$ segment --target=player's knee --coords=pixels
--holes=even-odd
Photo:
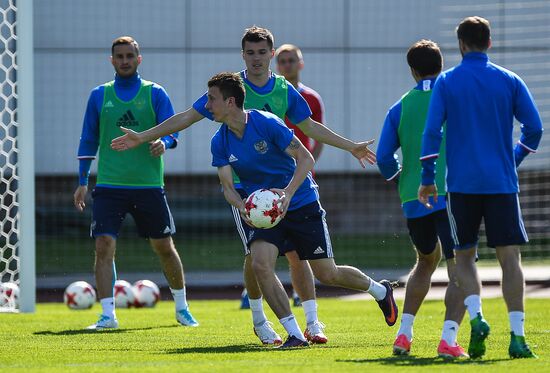
[[[257,279],[260,279],[267,274],[273,272],[273,268],[271,267],[269,263],[260,259],[253,259],[252,262],[252,267],[253,271],[255,274]]]
[[[96,239],[95,246],[96,256],[96,260],[112,260],[114,256],[115,248],[115,239],[110,236],[105,235],[103,236],[98,236]]]
[[[418,262],[419,266],[425,267],[428,271],[434,272],[437,267],[439,263],[441,258],[441,254],[439,250],[436,248],[431,254],[425,255],[419,254],[418,258]]]
[[[151,241],[151,242],[153,249],[157,255],[164,257],[178,256],[178,254],[172,242],[171,238],[166,238],[168,239],[157,240]]]

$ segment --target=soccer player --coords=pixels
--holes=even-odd
[[[253,270],[264,297],[288,333],[288,337],[282,348],[309,346],[291,311],[286,294],[275,272],[275,263],[280,250],[286,246],[295,247],[301,261],[308,260],[316,278],[324,284],[368,292],[376,299],[383,312],[387,325],[395,324],[398,312],[393,295],[393,286],[386,280],[376,282],[352,266],[336,266],[324,212],[320,204],[317,186],[309,173],[314,164],[313,157],[281,119],[270,113],[255,110],[245,111],[243,107],[245,96],[245,89],[239,74],[229,73],[219,73],[208,81],[208,100],[206,106],[216,122],[223,123],[211,140],[212,165],[218,168],[218,175],[222,184],[226,200],[239,211],[243,219],[249,223],[244,203],[234,186],[233,171],[238,175],[242,186],[248,194],[260,188],[270,189],[280,196],[282,220],[272,229],[252,229],[248,242],[251,253]]]
[[[295,87],[308,104],[312,113],[311,118],[319,123],[324,123],[324,104],[320,95],[313,89],[303,84],[300,80],[300,73],[304,66],[303,54],[297,46],[290,44],[283,44],[275,51],[275,58],[278,72],[289,82]],[[319,158],[323,148],[323,143],[317,141],[307,136],[299,127],[295,125],[287,118],[285,120],[286,125],[293,130],[296,136],[313,156],[316,162]]]
[[[275,50],[275,58],[278,72],[294,87],[306,101],[312,113],[311,118],[319,123],[324,123],[324,105],[320,95],[315,91],[300,82],[300,72],[304,66],[303,56],[301,51],[297,46],[290,44],[284,44]],[[288,127],[292,129],[297,137],[313,156],[316,162],[321,154],[323,143],[316,141],[305,135],[299,127],[295,125],[285,116],[285,122]],[[286,253],[292,271],[292,265],[300,265],[299,258],[294,250]],[[293,290],[292,298],[295,306],[301,305],[301,301],[295,290]],[[315,292],[314,288],[311,288],[310,293]],[[293,270],[299,272],[300,268]],[[315,176],[313,170],[311,175]]]
[[[491,62],[488,57],[487,52],[491,45],[489,20],[476,16],[463,19],[456,29],[460,51],[463,57],[459,65],[442,73],[438,78],[434,86],[422,143],[422,181],[418,193],[419,200],[431,209],[433,205],[428,196],[433,195],[433,202],[437,203],[438,189],[433,181],[436,176],[435,161],[439,154],[442,137],[441,127],[446,121],[447,206],[455,247],[457,280],[465,295],[464,303],[470,317],[471,333],[468,351],[471,358],[481,358],[486,352],[485,341],[491,330],[483,315],[480,296],[481,285],[475,263],[480,222],[484,220],[488,246],[494,248],[503,273],[502,290],[509,314],[511,333],[509,355],[513,358],[536,357],[525,341],[524,328],[524,280],[520,256],[520,245],[528,241],[520,210],[517,168],[526,155],[536,151],[542,135],[542,123],[534,101],[526,85],[518,75]],[[521,138],[514,148],[513,142],[513,126],[514,116],[521,124]]]
[[[259,109],[271,112],[282,119],[286,116],[300,128],[308,136],[322,142],[350,152],[365,167],[364,161],[374,164],[376,155],[368,147],[374,140],[356,143],[342,137],[311,118],[311,112],[304,98],[283,77],[273,74],[270,69],[270,64],[275,52],[273,34],[264,28],[254,26],[246,29],[241,41],[242,56],[247,68],[239,73],[246,90],[245,107]],[[264,344],[277,344],[282,342],[281,337],[274,331],[263,310],[262,294],[251,266],[250,253],[247,243],[249,228],[242,220],[237,209],[233,209],[234,218],[245,249],[244,278],[250,302],[255,333]],[[124,150],[134,147],[146,141],[187,128],[205,117],[213,120],[212,114],[206,109],[207,95],[203,94],[189,109],[173,116],[153,129],[139,133],[132,130],[121,128],[127,134],[116,139],[112,143],[113,149]],[[307,261],[297,261],[291,268],[292,283],[301,298],[307,325],[305,332],[312,343],[326,343],[327,339],[324,333],[322,323],[318,321],[313,274]],[[234,174],[234,186],[244,199],[248,195],[238,182],[238,177]],[[289,261],[295,260],[295,255],[290,255]],[[296,249],[285,247],[285,251]]]
[[[446,311],[441,341],[437,349],[439,356],[454,358],[466,357],[464,350],[456,341],[459,326],[466,310],[462,303],[463,295],[456,284],[456,274],[452,240],[446,208],[445,197],[440,197],[436,203],[432,201],[434,208],[429,210],[417,200],[417,193],[421,178],[420,147],[433,85],[442,68],[443,60],[439,47],[434,41],[420,40],[410,47],[407,54],[407,60],[412,76],[416,82],[416,86],[408,92],[395,104],[389,110],[385,119],[377,151],[377,163],[381,173],[389,181],[396,181],[410,236],[417,255],[417,261],[409,275],[399,330],[393,346],[393,354],[408,356],[413,338],[413,325],[415,317],[430,287],[431,277],[441,258],[442,249],[446,259],[448,275],[450,279],[445,296]],[[437,185],[441,190],[445,190],[445,147],[442,143],[437,170]],[[400,166],[396,152],[400,147],[402,152],[402,166]]]
[[[115,79],[97,87],[92,91],[88,101],[78,153],[80,165],[79,176],[79,185],[74,194],[74,205],[80,212],[84,209],[91,163],[99,148],[99,158],[97,182],[92,194],[93,200],[93,219],[91,227],[91,235],[95,240],[96,255],[95,260],[95,279],[102,310],[99,320],[88,328],[97,330],[119,328],[114,306],[113,285],[116,275],[114,261],[116,242],[120,227],[127,213],[131,214],[136,222],[140,236],[148,238],[152,247],[158,256],[175,301],[177,322],[185,326],[199,326],[191,314],[186,299],[186,293],[182,263],[171,237],[175,229],[163,186],[163,164],[162,155],[167,149],[176,147],[178,134],[176,132],[161,138],[156,138],[129,152],[119,153],[110,148],[111,140],[120,135],[119,127],[124,126],[140,131],[150,128],[173,115],[174,111],[168,95],[160,85],[142,79],[137,70],[142,60],[138,44],[132,37],[124,36],[113,40],[111,62],[115,71]]]

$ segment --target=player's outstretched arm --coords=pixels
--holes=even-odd
[[[122,127],[121,129],[125,134],[112,140],[111,144],[111,148],[118,151],[124,151],[135,147],[145,142],[149,142],[185,129],[191,126],[191,125],[204,118],[202,115],[193,108],[189,108],[184,112],[178,113],[169,118],[156,126],[145,131],[138,133],[132,130]]]
[[[376,164],[376,159],[375,152],[371,150],[368,146],[374,143],[374,140],[370,140],[357,143],[341,136],[324,125],[309,118],[308,118],[297,125],[307,136],[312,138],[317,141],[348,151],[356,158],[357,158],[363,168],[365,168],[365,160],[370,164]]]

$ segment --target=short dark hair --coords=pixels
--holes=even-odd
[[[112,43],[111,54],[114,55],[114,50],[115,46],[120,45],[131,45],[133,46],[135,50],[137,55],[140,55],[140,51],[138,42],[133,38],[129,36],[123,36],[116,38]]]
[[[489,48],[490,38],[490,24],[488,20],[478,16],[466,17],[461,21],[456,30],[458,39],[463,41],[467,46],[476,49],[485,50]]]
[[[255,42],[267,41],[268,45],[269,45],[270,49],[273,49],[274,43],[274,38],[272,33],[268,29],[256,26],[251,27],[246,29],[241,42],[242,48],[244,51],[244,46],[246,41],[251,42]]]
[[[436,75],[440,73],[442,69],[443,61],[442,55],[438,45],[434,41],[423,39],[422,40],[415,42],[409,49],[407,53],[407,59],[408,65],[423,77],[426,76]]]
[[[224,100],[230,97],[234,97],[237,107],[242,109],[243,107],[245,95],[245,89],[242,81],[238,73],[223,72],[215,75],[208,81],[208,88],[218,87],[222,95]]]

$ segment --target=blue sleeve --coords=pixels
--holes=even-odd
[[[396,152],[400,145],[398,132],[401,114],[401,100],[391,107],[386,116],[380,137],[376,154],[377,165],[381,173],[387,181],[394,179],[399,173],[401,169]]]
[[[79,160],[79,185],[87,185],[92,161],[96,156],[99,145],[99,117],[101,108],[103,101],[103,87],[99,86],[92,91],[88,100],[87,106],[84,118],[77,156]]]
[[[194,102],[192,106],[195,110],[205,117],[213,121],[214,119],[211,113],[205,107],[206,104],[208,99],[207,94],[208,93],[204,93],[201,97]]]
[[[211,142],[212,164],[213,167],[221,167],[229,165],[229,160],[227,154],[223,145],[222,132],[223,125],[215,134],[212,138]]]
[[[420,159],[422,163],[422,185],[433,185],[435,182],[435,163],[436,159],[439,155],[439,151],[443,136],[443,125],[446,120],[445,94],[445,86],[444,73],[437,78],[431,97],[427,116],[425,129],[423,134],[421,154]]]
[[[283,121],[279,118],[274,115],[266,118],[264,123],[258,123],[260,128],[265,130],[268,135],[268,139],[276,145],[280,150],[284,152],[288,147],[293,138],[294,134],[293,130],[289,129]]]
[[[543,131],[541,119],[533,98],[526,85],[519,77],[516,77],[517,81],[517,86],[514,109],[514,116],[521,124],[521,137],[514,150],[515,159],[516,163],[516,167],[520,165],[524,158],[530,153],[536,152],[542,136]]]
[[[161,86],[154,84],[152,88],[152,102],[153,106],[156,116],[157,120],[157,124],[161,123],[175,114],[172,104],[168,95],[164,88]],[[177,147],[179,134],[177,131],[176,133],[161,138],[161,141],[163,141],[166,149],[171,149]]]
[[[291,83],[287,83],[288,85],[288,99],[287,116],[290,121],[294,124],[298,124],[310,117],[313,114],[306,101],[295,88]]]

